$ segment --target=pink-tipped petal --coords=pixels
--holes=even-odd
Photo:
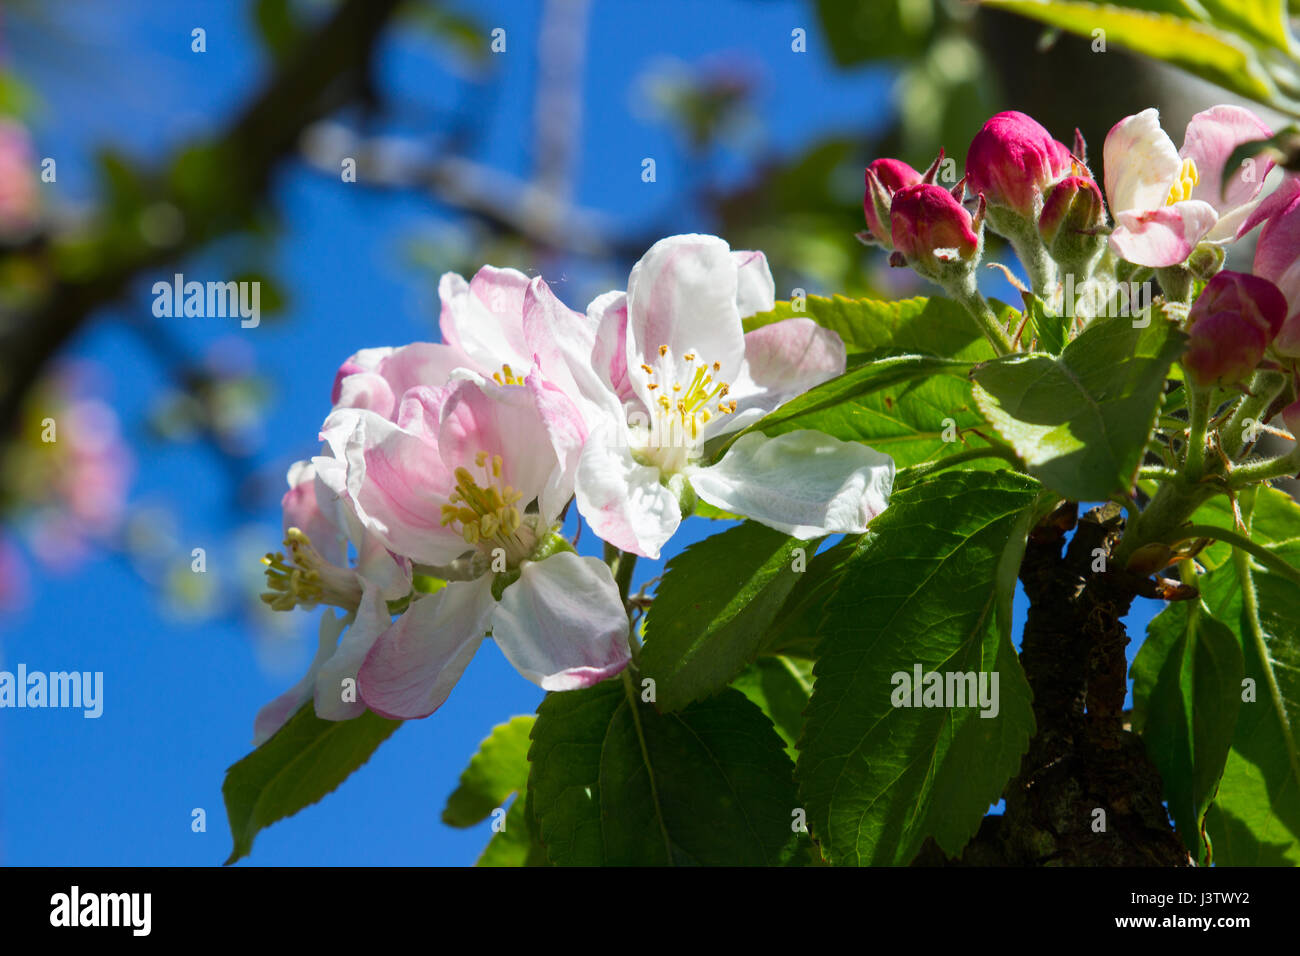
[[[492,637],[519,673],[549,692],[585,688],[620,672],[629,662],[627,615],[609,567],[597,559],[563,551],[537,562],[524,562],[519,579],[507,587],[492,617]]]
[[[732,392],[741,406],[755,405],[769,411],[809,389],[844,373],[846,366],[846,350],[842,339],[835,331],[823,328],[809,318],[797,317],[766,325],[746,334],[745,341],[748,378],[762,392],[751,400],[739,387]]]
[[[1118,122],[1107,135],[1103,149],[1106,193],[1113,215],[1132,210],[1149,210],[1164,206],[1171,186],[1178,175],[1182,161],[1174,144],[1160,126],[1158,111],[1152,107]]]
[[[1207,204],[1193,199],[1172,205],[1138,212],[1116,212],[1117,224],[1109,239],[1112,250],[1123,259],[1141,265],[1156,268],[1170,266],[1184,262],[1200,240],[1206,236],[1217,221],[1217,212]]]

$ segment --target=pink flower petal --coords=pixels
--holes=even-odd
[[[491,594],[492,576],[486,575],[470,582],[452,582],[436,593],[414,600],[402,616],[377,639],[360,669],[359,678],[362,700],[375,713],[394,719],[425,718],[440,707],[468,665],[485,636],[495,601]]]
[[[1115,214],[1117,224],[1109,239],[1111,247],[1117,255],[1133,263],[1156,268],[1174,265],[1185,261],[1198,242],[1209,232],[1217,220],[1217,214],[1208,204],[1194,200],[1188,200],[1169,206],[1139,212],[1120,211]]]

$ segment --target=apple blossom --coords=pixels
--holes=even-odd
[[[623,550],[655,559],[698,497],[713,506],[803,538],[839,532],[859,533],[887,503],[894,470],[892,459],[865,446],[803,429],[771,438],[758,433],[741,435],[717,464],[704,465],[704,442],[747,426],[792,397],[845,371],[845,349],[838,335],[804,318],[787,319],[744,333],[741,316],[774,307],[774,284],[761,252],[731,252],[724,240],[710,236],[684,235],[659,240],[632,269],[626,292],[603,295],[590,306],[599,330],[593,364],[602,388],[592,398],[605,414],[583,448],[577,476],[577,504],[582,515],[602,539]]]
[[[1220,244],[1231,241],[1255,205],[1265,177],[1273,165],[1271,160],[1262,160],[1260,168],[1250,167],[1253,176],[1234,172],[1229,183],[1224,187],[1224,166],[1231,153],[1242,143],[1272,136],[1271,130],[1253,113],[1239,106],[1220,105],[1196,114],[1188,124],[1181,151],[1160,128],[1158,111],[1153,107],[1119,121],[1110,131],[1104,145],[1105,187],[1116,226],[1109,239],[1112,250],[1127,261],[1150,267],[1168,267],[1184,262],[1199,242]]]
[[[449,582],[435,593],[415,596],[400,617],[375,640],[358,675],[363,700],[375,713],[398,718],[426,717],[441,705],[488,631],[520,674],[550,691],[586,687],[620,671],[629,660],[627,615],[609,568],[595,558],[579,557],[557,532],[560,512],[573,493],[566,463],[587,435],[577,406],[535,370],[520,384],[460,379],[441,386],[416,385],[405,392],[392,419],[369,409],[341,408],[330,414],[321,433],[347,467],[343,486],[361,524],[394,552],[410,558]]]

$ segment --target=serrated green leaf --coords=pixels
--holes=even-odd
[[[722,689],[755,659],[766,631],[802,574],[795,567],[796,552],[815,550],[815,542],[802,541],[751,521],[692,544],[668,562],[665,574],[657,590],[645,630],[645,648],[641,656],[641,676],[655,680],[655,702],[661,710],[673,711]]]
[[[1236,635],[1198,602],[1184,601],[1171,604],[1150,622],[1148,643],[1169,649],[1146,701],[1143,737],[1148,752],[1161,775],[1167,804],[1179,834],[1193,857],[1203,864],[1213,863],[1213,855],[1204,838],[1204,817],[1215,796],[1231,744],[1241,703],[1242,653]]]
[[[1246,586],[1233,559],[1199,580],[1203,599],[1214,615],[1234,630],[1243,654],[1245,678],[1251,682],[1255,699],[1243,701],[1215,803],[1205,821],[1219,865],[1272,865],[1284,860],[1290,865],[1300,865],[1300,677],[1300,586],[1284,577],[1256,567],[1251,572],[1258,604],[1258,632],[1243,596]],[[1300,562],[1300,548],[1294,543],[1273,549],[1295,564]]]
[[[541,839],[550,860],[557,865],[770,865],[784,863],[795,847],[793,766],[769,720],[740,693],[731,689],[672,714],[661,715],[642,701],[630,702],[622,682],[615,679],[585,690],[549,694],[540,706],[531,749],[529,789]]]
[[[733,681],[732,686],[742,693],[771,719],[775,728],[786,744],[786,751],[792,761],[797,759],[797,742],[802,732],[804,711],[810,698],[813,685],[812,661],[784,656],[760,657]]]
[[[364,764],[381,743],[403,722],[382,718],[368,711],[351,720],[329,721],[318,718],[309,700],[278,732],[251,753],[229,768],[222,788],[234,844],[227,865],[249,854],[258,831],[315,803],[338,787],[353,771]]]
[[[461,776],[458,787],[448,798],[442,814],[443,822],[454,827],[471,827],[481,822],[505,804],[511,794],[522,790],[526,785],[528,773],[527,756],[529,745],[529,735],[535,720],[534,715],[520,715],[494,727],[488,737],[484,739]]]
[[[1018,766],[1034,729],[1029,687],[1010,639],[1011,605],[1018,566],[1041,487],[1034,481],[1014,474],[960,471],[942,474],[898,493],[872,526],[860,550],[850,560],[827,610],[796,773],[813,832],[827,858],[837,864],[907,864],[930,835],[949,856],[959,853]],[[998,673],[998,715],[982,718],[979,707],[894,707],[897,674],[914,675],[916,664],[925,672]]]
[[[1104,500],[1131,487],[1158,414],[1168,371],[1183,349],[1187,336],[1155,313],[1146,328],[1135,328],[1128,317],[1095,322],[1066,347],[1059,358],[1037,353],[1005,357],[977,367],[973,373],[975,402],[1002,438],[1012,445],[1032,474],[1050,488],[1073,501]]]

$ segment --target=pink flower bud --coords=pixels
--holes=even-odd
[[[1287,302],[1281,291],[1270,281],[1261,277],[1224,270],[1211,279],[1189,313],[1190,345],[1183,362],[1194,382],[1201,387],[1213,384],[1229,385],[1241,382],[1254,371],[1281,328],[1287,314]]]
[[[1069,148],[1053,138],[1047,130],[1031,117],[1016,111],[1002,112],[989,119],[971,143],[966,162],[968,185],[974,193],[982,193],[990,205],[1009,207],[1025,218],[1032,219],[1047,188],[1071,172],[1072,162]]]
[[[891,237],[895,249],[922,272],[934,272],[942,263],[973,260],[980,243],[971,214],[948,190],[933,184],[919,184],[902,188],[894,196],[890,211]]]
[[[890,235],[889,212],[893,196],[900,189],[920,183],[923,175],[906,163],[895,159],[884,158],[875,160],[865,169],[864,215],[871,235],[885,248],[892,248]]]
[[[1300,399],[1289,405],[1280,413],[1285,426],[1292,436],[1300,440]]]

